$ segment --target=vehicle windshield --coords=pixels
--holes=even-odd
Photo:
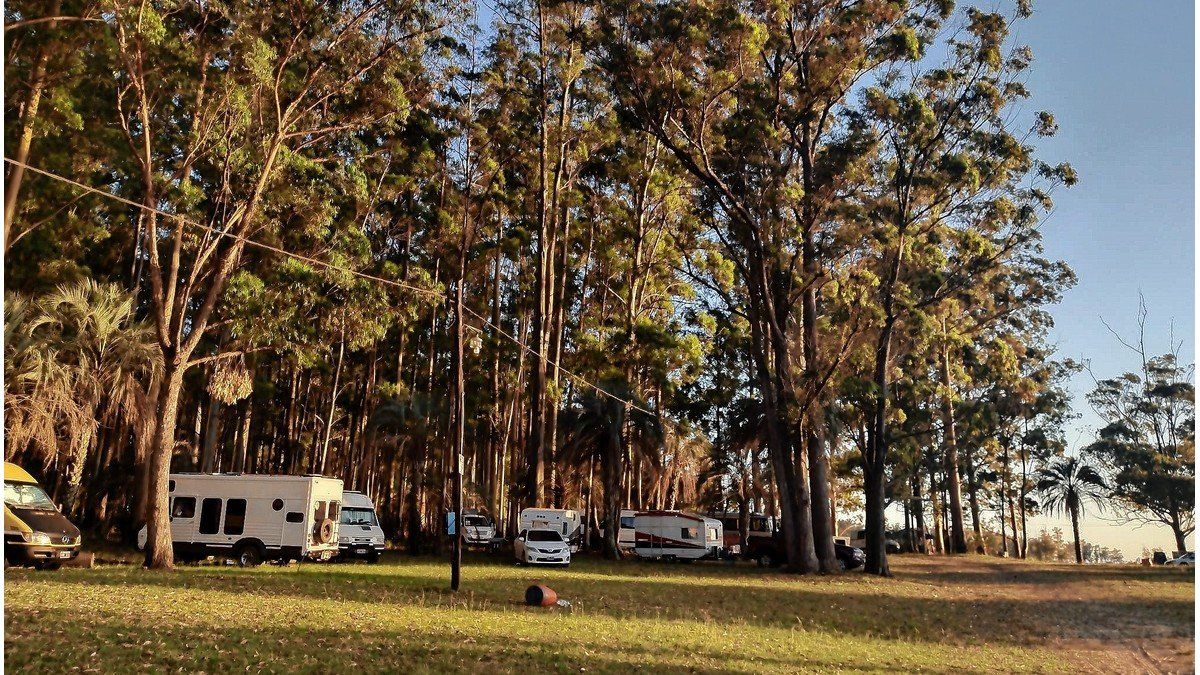
[[[56,509],[56,507],[40,486],[34,484],[5,482],[4,498],[5,504],[25,508]]]
[[[563,542],[561,535],[557,531],[545,530],[533,530],[528,533],[527,541],[542,542]]]
[[[341,512],[340,523],[344,525],[354,525],[373,526],[377,525],[376,515],[372,509],[362,508],[344,507]]]
[[[485,517],[479,516],[464,516],[464,525],[476,527],[485,527],[489,525],[488,521]]]

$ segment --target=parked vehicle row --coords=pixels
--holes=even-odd
[[[351,559],[377,562],[387,543],[371,498],[360,492],[343,490],[342,480],[314,475],[302,476],[172,473],[168,482],[170,535],[176,560],[187,561],[214,557],[232,560],[243,566],[254,566],[267,561]],[[621,511],[618,545],[641,559],[683,561],[745,557],[771,567],[784,561],[781,542],[773,522],[765,516],[752,516],[745,546],[741,545],[736,513],[704,516],[678,511]],[[82,543],[79,531],[61,513],[31,475],[12,463],[5,463],[5,562],[51,569],[78,555]],[[518,516],[519,533],[513,543],[514,558],[521,564],[567,565],[582,546],[584,523],[579,511],[569,509],[526,508]],[[505,542],[487,513],[467,511],[463,515],[463,533],[466,544],[497,550]],[[862,550],[838,543],[838,557],[846,570],[862,566]],[[140,550],[147,544],[147,529],[143,526],[136,539]]]

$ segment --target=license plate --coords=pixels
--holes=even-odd
[[[363,554],[367,553],[367,549],[363,548],[357,548],[356,550],[355,548],[355,553],[359,554]]]
[[[70,558],[71,556],[71,552],[69,551],[62,551],[58,552],[58,557],[63,559]]]

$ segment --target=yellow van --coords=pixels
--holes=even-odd
[[[6,564],[35,567],[39,569],[57,569],[62,562],[77,557],[81,547],[80,530],[65,517],[28,472],[13,463],[5,462],[4,469],[4,554]]]

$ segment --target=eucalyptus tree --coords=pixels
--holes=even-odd
[[[111,13],[115,43],[118,121],[138,172],[127,179],[139,190],[151,320],[162,352],[163,372],[152,452],[146,565],[166,568],[173,564],[166,513],[167,479],[184,373],[199,362],[194,352],[214,324],[212,317],[230,277],[240,265],[246,237],[258,235],[288,212],[298,212],[309,203],[298,191],[276,189],[337,170],[350,158],[368,149],[342,142],[364,128],[396,125],[420,99],[410,98],[421,75],[423,40],[437,28],[423,5],[409,2],[327,6],[296,2],[269,7],[243,3],[199,6],[165,3],[116,3]],[[287,35],[286,39],[272,46],[266,35]],[[210,229],[198,231],[185,218],[205,223]]]
[[[68,208],[61,202],[55,205],[44,197],[62,192],[41,184],[33,200],[38,218],[15,229],[18,216],[28,204],[21,202],[27,162],[45,163],[48,156],[66,164],[81,167],[90,153],[79,150],[93,144],[90,138],[69,149],[61,141],[64,132],[78,132],[88,127],[102,137],[94,112],[99,99],[91,94],[103,72],[103,64],[89,65],[87,57],[105,37],[104,22],[101,17],[102,3],[95,0],[51,0],[47,2],[24,2],[18,1],[5,4],[4,12],[6,53],[5,68],[6,79],[5,98],[6,111],[12,123],[5,125],[6,144],[11,148],[7,155],[16,161],[5,166],[4,248],[6,252],[18,241],[37,228],[56,225],[46,212],[60,216]],[[79,194],[63,200],[69,206],[81,200]],[[38,153],[33,151],[34,141],[38,141]]]
[[[867,572],[888,574],[883,529],[884,482],[888,448],[889,388],[892,377],[893,339],[899,323],[936,330],[930,316],[939,303],[957,296],[1000,266],[1017,263],[1040,251],[1038,224],[1050,205],[1050,193],[1057,185],[1074,183],[1075,175],[1068,165],[1049,166],[1033,158],[1034,149],[1012,128],[1011,111],[1029,94],[1020,82],[1031,58],[1027,48],[1007,46],[1009,23],[1002,15],[969,9],[964,16],[961,33],[949,39],[950,54],[942,67],[919,70],[907,78],[891,72],[864,93],[863,112],[868,125],[878,130],[880,153],[873,163],[875,186],[863,196],[861,213],[869,242],[864,262],[878,280],[873,327],[873,397],[869,443],[864,459],[867,511]],[[953,548],[966,551],[957,463],[953,453],[948,460]],[[1054,132],[1052,116],[1040,114],[1031,133],[1048,135]]]
[[[790,566],[797,571],[835,571],[828,505],[827,455],[823,440],[824,397],[831,361],[821,350],[819,292],[834,253],[822,249],[823,239],[831,239],[832,214],[859,175],[863,149],[857,137],[846,133],[840,108],[860,77],[884,64],[916,58],[914,45],[950,10],[944,3],[830,2],[781,3],[765,6],[727,2],[711,4],[626,2],[612,8],[605,36],[605,61],[622,115],[631,125],[655,136],[671,152],[698,185],[711,212],[713,229],[743,286],[755,357],[755,375],[764,406],[768,446],[781,498],[784,541]],[[798,341],[792,327],[802,327]]]
[[[1109,497],[1124,519],[1133,521],[1161,523],[1171,528],[1177,551],[1187,551],[1186,538],[1195,530],[1195,390],[1192,381],[1194,366],[1180,362],[1174,350],[1154,357],[1146,350],[1144,335],[1145,308],[1140,312],[1141,338],[1128,345],[1141,360],[1141,371],[1098,380],[1087,400],[1105,423],[1096,440],[1084,449],[1084,454],[1098,463],[1108,479]]]

